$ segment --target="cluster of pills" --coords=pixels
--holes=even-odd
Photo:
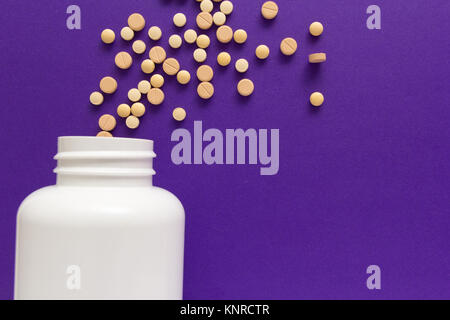
[[[191,28],[184,31],[183,35],[173,34],[168,38],[168,45],[174,49],[180,48],[184,42],[196,45],[193,55],[194,60],[201,64],[196,71],[196,76],[198,80],[197,93],[201,99],[210,99],[214,94],[214,86],[212,82],[214,75],[213,67],[204,63],[208,56],[207,50],[211,43],[210,37],[202,32],[216,26],[215,36],[218,42],[227,44],[233,41],[237,44],[243,44],[247,41],[248,33],[243,29],[234,30],[226,24],[227,18],[233,11],[233,2],[226,0],[196,0],[199,4],[200,11],[196,17],[195,22],[199,32]],[[147,57],[140,62],[140,68],[144,74],[151,75],[150,80],[143,80],[138,83],[136,88],[131,88],[128,92],[129,103],[120,104],[117,108],[117,115],[124,120],[127,127],[134,130],[140,126],[140,119],[146,112],[146,107],[141,101],[144,95],[151,105],[158,106],[164,102],[165,96],[162,88],[165,81],[163,74],[154,73],[159,64],[166,76],[175,76],[179,84],[186,85],[191,81],[191,75],[188,70],[183,70],[178,60],[172,57],[168,57],[165,49],[158,44],[149,48]],[[146,25],[146,19],[139,13],[134,13],[128,17],[128,26],[123,27],[120,32],[120,37],[125,41],[131,42],[134,38],[136,33],[142,31]],[[104,94],[113,94],[118,88],[117,82],[114,78],[107,76],[100,81],[100,91],[93,92],[90,97],[90,102],[97,107],[104,102]],[[99,126],[101,131],[98,136],[112,137],[111,132],[116,126],[116,121],[113,115],[105,114],[99,118]],[[128,70],[133,64],[133,57],[127,51],[121,51],[115,55],[114,63],[119,69]],[[266,1],[261,7],[261,14],[264,19],[272,20],[278,16],[279,6],[274,1]],[[297,41],[292,37],[283,38],[280,44],[280,52],[287,56],[294,55],[298,47]],[[254,92],[255,88],[253,81],[247,78],[243,78],[237,84],[237,91],[241,96],[248,97]],[[131,43],[131,48],[136,55],[144,55],[147,51],[147,43],[141,40],[136,40]],[[247,58],[237,58],[234,63],[235,70],[241,74],[245,74],[250,67]],[[268,45],[260,44],[255,50],[256,57],[261,60],[267,59],[271,53]],[[219,66],[226,67],[231,64],[232,58],[228,52],[224,51],[218,54],[216,59]],[[148,37],[155,42],[161,40],[163,32],[158,26],[150,26],[148,30]],[[112,29],[104,29],[101,34],[102,41],[106,44],[114,43],[116,36]],[[176,13],[173,17],[173,24],[180,29],[186,27],[187,19],[183,13]],[[183,121],[187,116],[185,108],[174,108],[172,117],[177,121]],[[309,56],[309,63],[320,63],[326,61],[326,53],[314,53]],[[315,21],[310,27],[311,36],[319,36],[323,31],[323,25]],[[311,104],[318,106],[322,105],[324,99],[322,94],[316,92],[311,95]],[[219,10],[213,13],[214,5],[213,1],[219,3]]]

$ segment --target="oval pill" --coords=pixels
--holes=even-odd
[[[179,83],[184,85],[185,84],[189,83],[191,77],[190,73],[186,70],[182,70],[178,72],[177,76],[177,80]]]
[[[160,40],[162,36],[162,32],[160,28],[156,26],[152,26],[148,31],[148,35],[150,39],[155,41]]]
[[[207,58],[207,52],[203,49],[199,48],[194,51],[193,56],[195,61],[200,63],[204,62]]]
[[[151,74],[155,69],[155,64],[152,60],[148,59],[145,59],[141,64],[141,69],[144,73],[149,74]]]
[[[117,89],[118,85],[116,80],[113,78],[109,76],[102,78],[99,85],[101,90],[105,93],[110,94],[114,93]]]
[[[242,44],[246,42],[247,38],[247,33],[246,31],[242,29],[239,29],[234,32],[234,41],[239,44]]]
[[[207,82],[211,81],[214,75],[213,70],[210,66],[206,65],[201,65],[197,70],[197,78],[202,82]]]
[[[103,95],[99,92],[95,91],[96,92],[91,93],[90,98],[90,103],[93,105],[97,106],[101,105],[104,101],[104,99]]]
[[[175,35],[171,35],[169,39],[169,44],[171,48],[176,49],[180,48],[182,44],[182,39],[179,35],[173,34]]]
[[[233,10],[233,3],[230,1],[222,1],[220,5],[220,11],[227,15],[231,14]]]
[[[133,51],[137,54],[143,54],[145,52],[146,48],[146,44],[141,40],[137,40],[133,42],[132,47]]]
[[[109,132],[105,131],[100,131],[97,135],[97,137],[106,137],[110,138],[114,136]]]
[[[245,59],[238,59],[235,64],[235,67],[237,71],[241,73],[245,73],[248,69],[249,68],[249,64],[247,60]]]
[[[134,103],[131,107],[131,114],[137,117],[141,117],[145,114],[146,110],[146,109],[143,103],[137,102],[138,103]]]
[[[185,26],[187,21],[186,16],[182,13],[178,13],[173,16],[173,21],[176,27],[181,27]]]
[[[173,118],[177,121],[181,121],[185,120],[186,116],[186,112],[185,109],[178,107],[180,108],[175,108],[173,111]]]
[[[249,96],[253,93],[254,89],[254,83],[249,79],[243,79],[238,83],[237,88],[238,91],[241,96]]]
[[[115,129],[116,125],[116,120],[112,115],[108,114],[105,114],[100,117],[98,122],[100,129],[102,129],[104,131],[111,131]]]
[[[297,45],[298,47],[296,40],[292,38],[287,38],[283,39],[280,45],[280,49],[283,54],[289,56],[293,55],[297,50]]]
[[[314,22],[310,25],[309,30],[311,34],[311,35],[316,36],[320,36],[323,32],[323,25],[319,22]]]
[[[110,44],[114,42],[115,38],[115,34],[113,30],[109,29],[106,29],[102,31],[101,36],[101,40],[106,44]]]
[[[129,100],[133,102],[136,102],[140,100],[142,96],[140,92],[137,88],[133,88],[129,90],[128,95]]]
[[[159,105],[163,102],[165,97],[164,93],[161,89],[157,88],[152,88],[149,92],[147,96],[149,102],[153,105]]]
[[[270,50],[268,46],[264,45],[260,45],[256,48],[255,53],[258,59],[264,60],[265,59],[269,56],[270,52]]]
[[[127,104],[120,104],[117,108],[117,113],[119,117],[123,118],[127,118],[131,113],[131,109],[129,105]]]
[[[226,21],[226,15],[224,13],[220,12],[215,12],[213,16],[213,21],[215,25],[220,26],[224,25]]]
[[[198,85],[197,90],[197,92],[199,96],[203,99],[210,99],[214,94],[214,86],[209,82],[202,82]]]
[[[200,29],[205,30],[209,29],[212,26],[213,22],[213,18],[211,14],[207,12],[202,12],[198,14],[196,20],[197,25]]]
[[[166,58],[166,54],[165,50],[161,47],[160,46],[156,46],[152,48],[151,47],[149,54],[150,59],[154,62],[154,63],[159,64],[163,63]]]
[[[132,58],[130,54],[124,51],[120,52],[115,56],[115,63],[118,68],[125,70],[130,68],[132,64]]]
[[[224,43],[229,43],[233,38],[233,32],[232,28],[226,25],[219,27],[216,32],[216,35],[219,42]]]
[[[210,13],[213,10],[214,6],[213,2],[210,0],[203,0],[202,2],[201,0],[200,7],[201,11]]]
[[[200,48],[205,49],[209,47],[210,43],[210,39],[207,35],[201,34],[203,35],[199,35],[196,41],[197,46]]]
[[[135,13],[131,15],[130,15],[128,19],[128,24],[131,29],[135,31],[141,31],[145,26],[145,21],[144,17],[140,14],[139,13]]]
[[[315,92],[311,94],[310,99],[310,103],[314,106],[318,107],[322,105],[324,101],[324,97],[322,93],[318,92]]]
[[[227,66],[229,65],[231,61],[231,57],[229,53],[225,52],[221,52],[217,57],[217,61],[219,65],[223,66]]]
[[[147,94],[151,88],[151,86],[150,82],[146,80],[143,80],[138,83],[138,89],[141,93],[142,94]]]
[[[169,58],[165,60],[163,64],[163,69],[166,74],[171,75],[176,75],[180,69],[180,65],[178,61],[174,58]]]
[[[326,53],[314,53],[309,55],[309,62],[312,63],[321,63],[326,61]]]
[[[184,34],[184,38],[187,43],[191,44],[196,42],[197,37],[197,33],[196,31],[192,29],[188,29]]]
[[[267,1],[262,5],[261,12],[262,16],[266,19],[270,20],[274,19],[277,15],[279,10],[278,6],[275,2],[271,1]]]
[[[151,86],[154,88],[161,88],[164,84],[164,78],[163,76],[159,74],[156,74],[152,76],[150,80]]]
[[[129,116],[126,120],[126,126],[131,129],[135,129],[139,127],[140,123],[140,119],[134,116]]]
[[[129,41],[133,39],[134,37],[134,32],[131,28],[127,27],[123,27],[125,28],[122,28],[120,34],[123,40]]]

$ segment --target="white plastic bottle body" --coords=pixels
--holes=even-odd
[[[36,191],[24,200],[19,209],[17,223],[15,290],[15,299],[114,299],[158,299],[177,300],[182,298],[185,215],[183,207],[178,199],[169,192],[153,186],[130,183],[115,183],[113,177],[110,184],[63,183]]]

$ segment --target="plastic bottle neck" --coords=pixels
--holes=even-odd
[[[70,186],[90,186],[121,187],[126,186],[133,187],[152,186],[152,177],[156,174],[153,168],[153,160],[156,156],[153,150],[153,141],[149,140],[118,138],[88,137],[60,137],[58,140],[58,152],[54,159],[57,160],[57,167],[53,170],[57,175],[57,185]]]

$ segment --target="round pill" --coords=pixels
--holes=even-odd
[[[97,106],[101,105],[104,101],[104,99],[103,95],[99,92],[96,91],[96,92],[91,93],[90,98],[90,103],[93,105]]]
[[[155,67],[155,63],[153,61],[149,59],[145,59],[141,64],[141,69],[144,73],[149,74],[150,74],[154,71]]]
[[[309,62],[312,63],[321,63],[326,61],[326,53],[314,53],[309,55]]]
[[[191,44],[196,42],[197,37],[197,33],[196,31],[192,29],[188,29],[184,34],[184,38],[187,43]]]
[[[274,19],[277,15],[279,10],[278,6],[275,2],[271,1],[266,1],[262,6],[261,10],[262,16],[266,19],[270,20]]]
[[[242,29],[239,29],[234,32],[234,41],[239,44],[245,43],[247,39],[247,33],[246,31]]]
[[[224,25],[226,21],[226,15],[224,13],[220,12],[215,12],[213,16],[213,21],[215,25],[220,26]]]
[[[141,40],[136,40],[135,42],[134,40],[132,47],[133,51],[137,54],[141,54],[145,52],[146,48],[146,44]]]
[[[141,99],[141,95],[140,91],[136,88],[133,88],[128,91],[128,97],[130,101],[135,102],[139,101]]]
[[[211,0],[203,0],[202,2],[201,0],[200,7],[201,11],[210,13],[213,9],[214,6]]]
[[[290,56],[294,54],[297,50],[297,43],[295,39],[291,38],[286,38],[284,39],[283,39],[280,45],[281,52],[285,55]]]
[[[229,53],[225,52],[221,52],[217,57],[217,61],[219,65],[223,66],[227,66],[229,65],[231,61],[231,57]]]
[[[313,22],[310,26],[309,30],[311,34],[311,35],[316,36],[320,36],[323,32],[323,25],[319,22]]]
[[[140,123],[140,119],[134,116],[129,116],[126,120],[126,126],[130,129],[135,129],[139,127]]]
[[[178,61],[174,58],[169,58],[165,60],[163,64],[163,69],[166,74],[171,75],[176,75],[180,69],[180,65]]]
[[[253,93],[254,89],[254,85],[252,81],[248,79],[243,79],[238,83],[237,88],[238,91],[241,96],[249,96]]]
[[[169,40],[169,44],[171,48],[176,49],[180,48],[182,44],[182,39],[179,35],[173,34],[175,35],[170,36]]]
[[[176,27],[181,27],[185,26],[187,21],[186,16],[182,13],[178,13],[173,16],[173,21]]]
[[[207,52],[203,49],[199,48],[194,51],[193,56],[195,61],[200,63],[204,62],[207,58]]]
[[[160,46],[156,46],[152,48],[151,47],[149,54],[150,59],[154,62],[154,63],[159,64],[163,63],[166,58],[166,54],[165,50],[161,47]]]
[[[116,125],[116,120],[113,115],[107,114],[105,114],[100,117],[98,122],[100,129],[102,129],[104,131],[111,131],[115,129]]]
[[[179,83],[184,85],[185,84],[189,83],[191,77],[190,73],[186,70],[182,70],[178,72],[177,76],[177,80]]]
[[[100,131],[97,135],[97,137],[108,137],[110,138],[114,136],[109,132],[105,131],[104,131]]]
[[[151,86],[155,88],[161,88],[164,84],[164,78],[163,76],[159,74],[156,74],[152,76],[150,80]]]
[[[260,45],[256,48],[255,53],[257,57],[257,58],[262,60],[267,58],[268,57],[270,53],[270,49],[265,45]]]
[[[235,64],[235,67],[237,71],[241,73],[245,73],[248,69],[249,68],[249,64],[247,60],[245,59],[238,59]]]
[[[159,105],[163,102],[165,97],[164,93],[161,89],[157,88],[152,88],[149,92],[147,96],[149,102],[153,105]]]
[[[148,35],[150,39],[155,41],[159,40],[162,36],[162,32],[160,28],[156,26],[152,26],[148,31]]]
[[[199,48],[205,49],[209,47],[210,43],[210,38],[206,35],[203,34],[197,37],[196,43]]]
[[[206,12],[202,12],[198,14],[196,20],[197,25],[200,29],[205,30],[209,29],[212,25],[213,23],[213,18],[210,13]]]
[[[138,83],[138,90],[139,90],[141,94],[147,94],[151,88],[151,86],[150,82],[146,80],[143,80]]]
[[[125,28],[122,28],[120,34],[123,40],[129,41],[133,39],[134,37],[134,32],[131,28],[127,27],[123,27]]]
[[[127,104],[120,104],[117,108],[117,113],[119,117],[124,118],[128,117],[131,113],[131,109],[129,105]]]
[[[231,27],[225,25],[220,27],[219,27],[216,32],[216,35],[219,42],[224,43],[229,43],[233,38],[233,31]]]
[[[109,29],[106,29],[102,31],[101,36],[101,40],[106,44],[110,44],[114,42],[115,38],[115,34],[113,30]]]
[[[206,65],[201,65],[197,70],[197,78],[202,82],[207,82],[211,81],[214,75],[213,70],[210,66]]]
[[[114,93],[117,89],[118,85],[116,80],[113,78],[108,76],[101,79],[100,84],[100,89],[105,93],[110,94]]]
[[[132,63],[132,58],[130,54],[124,51],[120,52],[115,56],[115,63],[118,68],[123,69],[128,69],[131,67]]]
[[[130,15],[128,19],[128,24],[131,29],[135,31],[141,31],[145,26],[145,21],[144,17],[140,14],[139,13],[135,13],[131,15]]]
[[[310,103],[314,106],[318,107],[322,105],[324,101],[324,97],[322,93],[318,92],[315,92],[311,94],[310,99]]]
[[[178,107],[180,108],[175,108],[173,111],[173,118],[177,121],[181,121],[185,120],[186,116],[186,112],[185,109]]]
[[[220,11],[227,15],[231,14],[233,10],[233,3],[230,1],[223,1],[220,5]]]
[[[198,95],[203,99],[207,99],[211,98],[214,94],[214,86],[209,82],[201,82],[198,86],[197,91]]]
[[[138,103],[134,103],[131,107],[131,114],[137,117],[141,117],[145,114],[146,110],[146,109],[143,103],[137,102]]]

